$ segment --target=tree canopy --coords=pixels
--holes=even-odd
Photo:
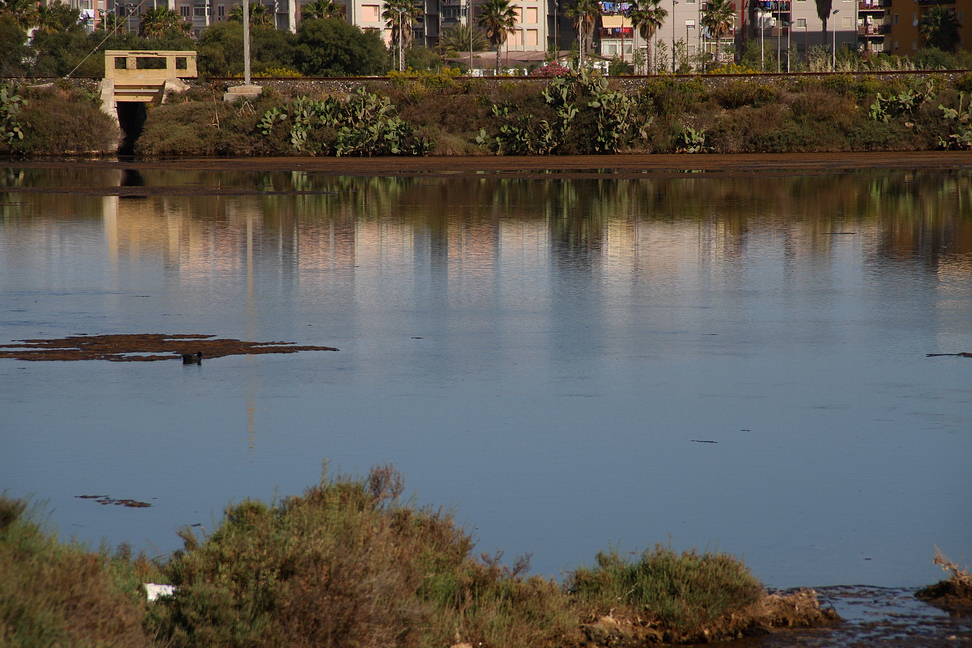
[[[298,29],[294,59],[297,69],[306,76],[367,76],[383,74],[388,70],[388,53],[376,29],[364,31],[340,19],[313,19],[301,23]]]
[[[203,31],[196,45],[199,71],[202,76],[234,76],[244,74],[243,45],[243,27],[242,22],[223,21],[215,24]],[[262,23],[251,25],[250,34],[252,71],[258,74],[269,68],[288,68],[293,67],[296,40],[295,35]]]
[[[160,38],[171,32],[178,34],[190,34],[192,30],[192,24],[184,20],[180,14],[175,10],[163,7],[149,8],[143,15],[139,28],[139,34],[144,37],[151,38]]]
[[[316,0],[313,3],[302,5],[300,13],[302,21],[314,19],[339,18],[343,18],[345,14],[345,6],[333,0]]]

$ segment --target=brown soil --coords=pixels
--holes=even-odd
[[[951,578],[922,589],[915,593],[916,597],[928,603],[957,616],[965,616],[972,615],[972,584],[955,578]]]
[[[945,170],[972,166],[972,151],[935,151],[931,152],[904,152],[694,155],[681,154],[641,155],[515,157],[511,156],[340,158],[193,158],[162,160],[39,160],[16,162],[18,168],[110,168],[148,170],[214,170],[267,172],[280,171],[303,171],[328,175],[357,176],[449,176],[488,173],[500,177],[549,177],[550,172],[566,178],[595,177],[641,177],[647,173],[658,175],[700,172],[706,175],[830,173],[854,169],[934,169]],[[253,189],[226,187],[64,187],[63,191],[125,195],[227,193],[239,194],[264,193]],[[18,188],[18,190],[56,192],[57,188]]]
[[[620,648],[639,648],[656,644],[696,644],[766,635],[783,629],[812,628],[837,623],[840,619],[834,610],[821,608],[815,590],[802,589],[794,592],[768,594],[755,604],[736,613],[723,617],[698,629],[683,633],[657,627],[652,623],[609,615],[601,617],[583,628],[590,646]]]
[[[183,355],[201,353],[204,360],[232,355],[243,355],[277,353],[295,353],[301,351],[337,351],[334,347],[301,345],[284,342],[250,342],[233,339],[217,339],[211,335],[117,334],[116,335],[78,336],[50,340],[38,339],[23,340],[18,344],[0,345],[0,358],[11,358],[30,361],[51,360],[69,361],[74,360],[145,361],[182,359]]]
[[[81,495],[75,497],[82,499],[92,499],[103,506],[111,504],[111,505],[122,506],[130,508],[144,508],[151,507],[150,503],[140,501],[131,499],[114,499],[107,496],[93,495]]]

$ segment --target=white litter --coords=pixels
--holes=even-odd
[[[147,595],[148,601],[153,601],[162,596],[172,596],[175,591],[174,585],[150,583],[146,583],[145,588]]]

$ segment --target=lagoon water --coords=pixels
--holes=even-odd
[[[485,552],[532,553],[532,572],[558,577],[613,545],[626,554],[664,543],[679,549],[716,549],[740,556],[769,587],[853,585],[904,588],[935,582],[944,574],[931,563],[936,547],[961,564],[972,564],[972,358],[925,354],[972,352],[972,171],[859,170],[830,175],[702,174],[499,177],[491,174],[364,177],[295,172],[58,169],[8,168],[0,194],[0,342],[115,333],[211,334],[221,337],[335,346],[339,351],[218,358],[192,367],[173,362],[33,362],[0,358],[0,490],[43,504],[46,518],[65,537],[164,554],[181,546],[174,529],[195,523],[211,531],[227,502],[298,494],[319,479],[324,459],[331,474],[364,474],[374,465],[391,462],[405,475],[407,494],[421,504],[452,508]],[[147,508],[100,505],[84,494],[148,502]],[[144,183],[144,193],[117,187]]]

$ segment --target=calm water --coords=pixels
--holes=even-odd
[[[468,177],[362,178],[293,173],[62,171],[12,168],[0,193],[0,341],[111,333],[177,333],[336,346],[339,352],[221,358],[186,367],[177,362],[133,363],[0,361],[0,489],[41,502],[62,536],[165,553],[180,546],[174,528],[195,523],[211,530],[228,502],[296,494],[319,480],[323,459],[333,472],[364,474],[372,465],[394,461],[417,503],[450,506],[486,552],[533,553],[533,572],[557,577],[612,545],[628,553],[666,542],[677,548],[719,549],[739,556],[771,587],[853,585],[909,589],[943,576],[931,562],[936,546],[962,565],[972,562],[972,358],[925,356],[972,350],[972,173],[852,172],[838,175],[709,177],[697,175],[597,179]],[[121,198],[113,187],[132,180],[171,191]],[[81,494],[150,501],[150,509],[101,506]]]

